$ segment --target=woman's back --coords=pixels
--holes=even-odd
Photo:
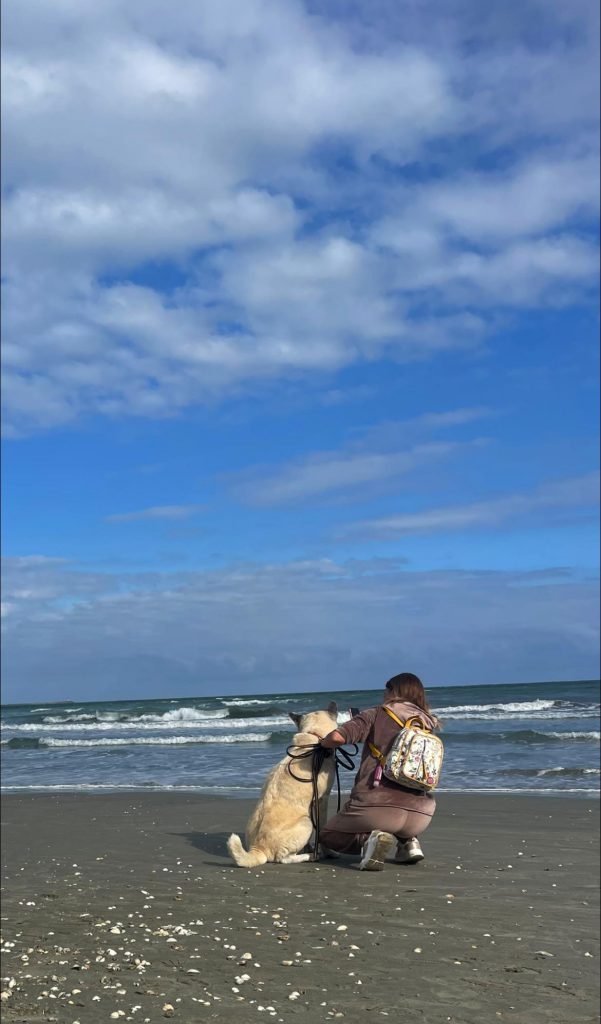
[[[383,704],[362,711],[348,722],[337,727],[337,731],[344,736],[346,743],[364,743],[363,753],[350,800],[353,805],[395,806],[432,815],[436,805],[432,795],[413,791],[390,781],[383,777],[378,785],[374,787],[374,778],[378,762],[369,749],[369,742],[386,755],[401,727],[384,711]],[[403,723],[411,718],[418,719],[425,728],[434,729],[437,724],[436,719],[413,703],[397,700],[387,700],[386,705]]]

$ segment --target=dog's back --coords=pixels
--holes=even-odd
[[[313,793],[311,782],[311,757],[294,760],[293,775],[289,772],[290,758],[287,754],[270,773],[266,780],[259,800],[248,822],[246,832],[247,850],[238,835],[232,834],[227,843],[229,853],[236,864],[245,867],[258,866],[267,862],[293,863],[309,859],[309,855],[298,853],[310,840],[312,829],[310,810]],[[291,715],[300,731],[292,739],[292,746],[298,746],[299,752],[311,745],[317,745],[320,739],[335,728],[337,717],[336,704],[330,704],[327,710],[314,712],[304,715]],[[324,762],[318,778],[318,796],[324,801],[331,788],[334,772],[333,757]]]

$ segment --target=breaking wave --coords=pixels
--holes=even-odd
[[[526,729],[500,732],[480,732],[450,733],[444,737],[445,741],[451,743],[462,742],[477,743],[504,741],[527,744],[537,744],[565,742],[579,742],[600,743],[601,733],[597,731],[551,731],[547,732]]]
[[[532,719],[550,719],[567,717],[574,718],[599,717],[599,704],[581,704],[560,700],[540,700],[490,704],[461,705],[437,708],[436,712],[443,720],[447,719],[496,720],[525,718]]]
[[[273,703],[273,699],[237,698],[231,699],[222,699],[223,704],[229,707],[243,707],[256,705],[267,706]]]
[[[177,746],[181,745],[251,743],[268,742],[271,738],[271,734],[246,733],[227,736],[208,735],[156,737],[111,737],[92,739],[64,739],[47,737],[43,739],[38,737],[28,738],[14,738],[2,741],[2,746],[8,749],[14,749],[47,750],[53,748],[107,748],[116,747],[120,748],[139,745],[148,746]]]
[[[529,768],[513,768],[505,769],[502,774],[507,776],[536,777],[543,777],[547,776],[577,778],[588,776],[601,775],[601,769],[594,767],[583,767],[575,766],[571,767],[557,766],[543,769]]]
[[[63,715],[47,716],[42,720],[44,724],[61,725],[70,725],[76,723],[104,723],[137,726],[141,723],[174,724],[204,722],[227,718],[229,713],[225,710],[202,710],[194,708],[182,707],[158,714],[125,715],[118,712],[105,712],[85,713],[66,717]]]
[[[12,732],[101,732],[158,732],[171,730],[182,727],[199,729],[237,730],[244,728],[271,727],[288,724],[293,729],[292,721],[286,716],[279,716],[243,719],[232,719],[224,717],[225,713],[221,712],[211,717],[198,716],[172,717],[151,715],[117,721],[20,723],[6,726]]]

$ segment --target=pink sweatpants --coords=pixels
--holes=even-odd
[[[337,852],[349,854],[360,853],[362,846],[372,830],[377,829],[393,834],[400,841],[419,836],[430,825],[431,817],[420,812],[385,806],[379,807],[374,806],[364,809],[360,814],[356,811],[349,813],[343,810],[330,819],[320,831],[320,841],[324,846]]]

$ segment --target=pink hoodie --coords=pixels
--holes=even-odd
[[[377,763],[366,741],[373,743],[382,753],[386,754],[399,731],[399,727],[390,716],[385,713],[380,705],[362,711],[348,722],[337,726],[337,731],[344,736],[347,743],[364,743],[362,757],[349,803],[354,808],[373,806],[393,806],[421,812],[430,816],[434,813],[436,802],[431,794],[424,794],[404,788],[383,778],[377,787],[372,786]],[[436,720],[414,704],[397,701],[386,704],[403,722],[410,718],[418,718],[428,730],[436,728]]]

